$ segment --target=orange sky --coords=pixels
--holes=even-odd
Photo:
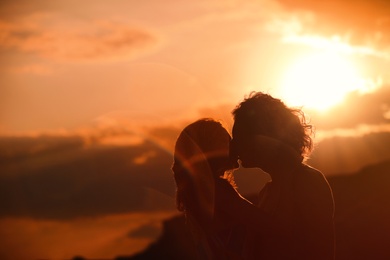
[[[251,90],[265,91],[282,98],[281,82],[290,65],[301,56],[321,51],[337,36],[337,42],[331,46],[346,55],[354,63],[365,80],[386,85],[389,80],[388,70],[389,56],[385,27],[388,23],[381,8],[370,2],[370,12],[360,18],[370,20],[376,17],[381,26],[352,27],[351,21],[345,21],[339,16],[337,25],[327,9],[339,3],[335,1],[329,2],[329,6],[318,7],[300,0],[295,6],[291,1],[172,1],[58,1],[54,2],[41,0],[33,3],[29,1],[5,1],[1,5],[0,31],[1,35],[0,48],[1,108],[0,131],[10,133],[64,129],[73,129],[92,125],[102,117],[124,115],[128,121],[135,122],[152,121],[157,124],[198,117],[201,110],[226,105],[231,109]],[[357,20],[361,16],[351,15],[351,20]],[[363,8],[366,4],[359,2],[358,7]],[[347,9],[347,5],[343,3],[342,8]],[[230,111],[225,111],[228,118]]]
[[[327,139],[312,160],[327,174],[355,171],[364,165],[388,159],[388,135],[390,115],[390,5],[385,1],[310,1],[299,0],[219,1],[148,0],[144,1],[64,0],[13,0],[0,1],[0,173],[0,190],[8,195],[0,199],[0,234],[8,239],[0,249],[0,256],[17,259],[21,252],[37,258],[48,257],[53,258],[72,257],[77,254],[89,257],[110,257],[142,250],[152,237],[135,237],[128,234],[143,225],[154,225],[162,218],[172,213],[174,186],[170,171],[172,147],[178,133],[185,124],[200,117],[215,117],[232,125],[230,111],[252,90],[264,91],[281,98],[287,97],[283,87],[286,74],[306,59],[330,53],[352,64],[365,86],[345,96],[345,101],[323,111],[306,110],[317,129],[316,140]],[[317,60],[296,73],[309,83],[307,91],[326,100],[327,81],[338,86],[337,74],[328,73],[335,65]],[[155,215],[139,213],[154,204],[166,206],[168,202],[170,211]],[[84,238],[95,236],[88,245],[74,239],[74,234]],[[334,141],[331,136],[350,137]],[[251,182],[248,189],[257,189],[256,183]],[[310,66],[321,68],[320,73],[311,70]],[[288,90],[299,94],[291,84]],[[363,139],[375,131],[377,136]]]

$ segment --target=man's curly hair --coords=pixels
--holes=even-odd
[[[259,134],[271,137],[277,139],[290,146],[301,155],[302,160],[307,159],[313,148],[313,141],[312,136],[314,131],[313,126],[307,123],[305,116],[302,110],[298,108],[289,108],[279,99],[277,99],[268,94],[260,92],[251,92],[249,96],[244,99],[232,112],[234,119],[234,129],[244,135]]]

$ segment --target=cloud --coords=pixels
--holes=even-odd
[[[24,17],[17,21],[0,21],[0,51],[11,51],[26,54],[30,54],[57,61],[94,61],[123,60],[130,59],[141,54],[144,54],[156,47],[159,41],[157,36],[144,29],[135,27],[126,23],[98,20],[84,21],[72,19],[58,15],[48,14],[30,14],[28,17]]]
[[[390,124],[380,124],[376,125],[358,125],[357,127],[353,128],[340,128],[328,130],[321,130],[316,132],[316,140],[321,141],[325,139],[329,139],[335,137],[360,137],[373,133],[379,133],[390,132]]]
[[[21,136],[17,137],[13,136],[4,136],[0,137],[0,168],[5,171],[2,173],[6,175],[7,169],[12,169],[11,165],[24,165],[22,163],[34,161],[34,158],[45,158],[46,156],[51,159],[55,159],[57,155],[65,156],[70,151],[74,152],[80,150],[84,146],[85,142],[83,137],[74,135],[70,136],[54,136],[43,135],[39,136]],[[45,165],[49,161],[42,160]],[[37,166],[41,164],[35,161]]]
[[[156,156],[156,153],[153,151],[149,151],[147,152],[142,154],[138,156],[133,159],[133,163],[137,165],[141,165],[146,163],[152,158]]]
[[[340,51],[345,51],[368,55],[372,55],[388,59],[390,56],[390,16],[388,15],[390,11],[390,5],[385,1],[345,1],[335,0],[318,2],[301,0],[297,1],[285,0],[279,0],[280,6],[280,12],[271,19],[268,28],[283,34],[285,42],[296,43],[301,43],[315,47],[322,47],[330,46],[335,47]],[[348,13],[348,19],[344,18],[346,13]],[[334,39],[340,41],[335,44]]]
[[[390,58],[390,53],[386,50],[376,50],[375,48],[366,46],[353,46],[347,43],[348,41],[347,39],[343,39],[338,36],[335,36],[330,38],[317,35],[308,35],[290,34],[292,35],[287,35],[282,39],[286,43],[301,44],[320,49],[325,49],[347,54],[357,54],[373,56],[388,59]]]
[[[139,211],[174,210],[174,195],[175,187],[171,171],[172,155],[155,143],[145,140],[138,144],[119,146],[100,144],[96,137],[94,142],[85,142],[85,137],[69,135],[60,137],[50,136],[2,137],[0,155],[0,206],[0,216],[22,216],[46,219],[66,219],[87,216],[97,216],[118,213],[123,213]]]

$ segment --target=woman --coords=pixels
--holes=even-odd
[[[229,144],[231,140],[230,135],[220,122],[209,119],[201,119],[185,127],[179,136],[175,145],[173,170],[177,189],[176,197],[178,210],[184,213],[193,235],[201,259],[245,259],[250,258],[243,248],[245,233],[248,227],[257,229],[266,218],[265,214],[245,199],[236,191],[231,170],[238,167],[237,161],[229,159]]]

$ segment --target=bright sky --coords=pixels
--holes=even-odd
[[[284,100],[289,104],[319,111],[313,119],[318,131],[316,137],[363,135],[374,132],[390,132],[390,2],[381,0],[361,1],[332,0],[324,1],[298,0],[263,0],[251,1],[223,0],[142,0],[55,0],[2,0],[0,4],[0,136],[1,182],[7,195],[0,202],[11,207],[11,218],[0,220],[0,235],[7,238],[0,252],[10,259],[25,258],[25,254],[36,258],[70,258],[78,254],[91,258],[112,257],[139,251],[155,238],[155,233],[138,237],[141,229],[160,230],[154,225],[171,213],[147,214],[102,217],[108,208],[132,210],[146,197],[151,205],[168,189],[173,192],[175,188],[162,181],[172,181],[170,173],[172,146],[183,124],[205,116],[216,116],[223,120],[231,120],[230,112],[251,90],[264,91]],[[386,150],[377,149],[376,143],[386,145],[379,134],[378,142],[359,143],[352,140],[341,148],[324,150],[324,167],[333,167],[342,172],[349,166],[358,167],[387,157]],[[96,219],[56,221],[33,219],[35,215],[70,213],[79,214],[78,206],[87,211],[101,208]],[[18,204],[31,219],[19,219],[12,216],[12,208],[18,209]],[[105,150],[96,144],[132,145],[124,149]],[[72,198],[85,198],[85,204],[73,203]],[[143,192],[143,185],[159,193]],[[137,127],[145,127],[146,131],[137,133]],[[133,206],[125,204],[133,200],[137,202]],[[65,204],[52,203],[58,199]],[[108,194],[100,192],[104,186]]]
[[[322,16],[314,11],[304,11],[292,9],[289,1],[188,1],[113,1],[93,0],[81,1],[55,1],[41,0],[33,3],[27,0],[2,2],[0,25],[0,130],[7,132],[19,132],[64,129],[72,129],[91,124],[103,116],[121,114],[132,120],[151,120],[157,123],[163,121],[197,117],[199,110],[227,104],[232,108],[252,90],[265,91],[282,98],[290,104],[323,109],[342,100],[345,93],[352,90],[373,90],[381,84],[389,81],[388,62],[390,53],[380,43],[380,31],[372,35],[364,34],[368,41],[356,41],[347,26],[325,28],[319,27],[317,32],[313,30]],[[301,1],[297,4],[305,7],[305,2]]]

